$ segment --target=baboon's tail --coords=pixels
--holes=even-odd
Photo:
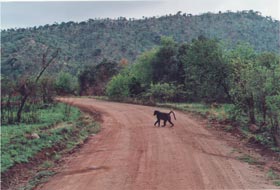
[[[175,113],[172,111],[170,111],[169,114],[173,113],[174,118],[176,121]]]

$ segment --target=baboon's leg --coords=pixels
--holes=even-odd
[[[160,125],[160,120],[159,119],[154,123],[154,127],[158,122],[158,128]]]
[[[158,127],[160,127],[160,118],[158,121]]]
[[[159,121],[158,119],[154,124],[154,127]]]
[[[168,120],[164,120],[164,125],[161,127],[165,127],[166,125],[166,121]]]
[[[168,121],[171,125],[172,128],[174,125],[171,121],[171,119],[168,120]]]

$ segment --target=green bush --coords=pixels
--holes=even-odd
[[[78,88],[78,82],[77,77],[75,77],[68,73],[62,72],[60,72],[58,77],[56,81],[55,82],[55,88],[58,94],[63,94],[61,95],[68,94],[75,94]]]
[[[108,96],[113,99],[119,99],[126,98],[130,96],[129,87],[129,81],[130,79],[128,75],[123,74],[119,74],[115,76],[114,76],[108,84],[107,83],[106,92],[107,96]]]
[[[174,99],[176,95],[176,91],[177,89],[175,85],[167,83],[158,83],[156,84],[151,84],[150,88],[146,94],[149,98],[160,102],[166,101],[170,101],[174,100]]]

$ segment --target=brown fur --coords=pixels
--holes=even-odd
[[[157,120],[154,124],[154,127],[158,122],[158,128],[160,125],[160,120],[163,120],[164,121],[164,125],[161,127],[165,127],[167,120],[171,125],[172,128],[174,125],[171,120],[171,118],[170,114],[173,113],[174,118],[176,121],[175,113],[172,111],[168,112],[170,113],[165,113],[155,110],[154,113],[155,116],[156,114]]]

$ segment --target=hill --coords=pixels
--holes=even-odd
[[[224,41],[227,48],[232,48],[240,41],[249,43],[259,52],[266,51],[279,52],[280,46],[279,34],[280,32],[280,22],[269,17],[262,17],[260,12],[249,11],[218,13],[219,14],[207,13],[199,15],[183,14],[179,12],[175,15],[168,15],[160,17],[145,18],[138,20],[132,19],[128,19],[121,17],[115,20],[109,19],[91,19],[79,23],[71,22],[41,26],[31,28],[19,29],[10,29],[1,31],[1,51],[2,75],[13,78],[23,74],[29,74],[36,71],[42,58],[42,53],[47,51],[47,49],[54,50],[59,47],[61,51],[58,63],[50,69],[51,74],[61,70],[66,70],[75,75],[81,67],[98,63],[105,58],[112,60],[118,61],[122,59],[127,59],[130,63],[134,61],[137,56],[146,50],[150,49],[159,44],[161,36],[171,36],[178,42],[189,42],[193,39],[201,35],[210,38],[214,38]]]

